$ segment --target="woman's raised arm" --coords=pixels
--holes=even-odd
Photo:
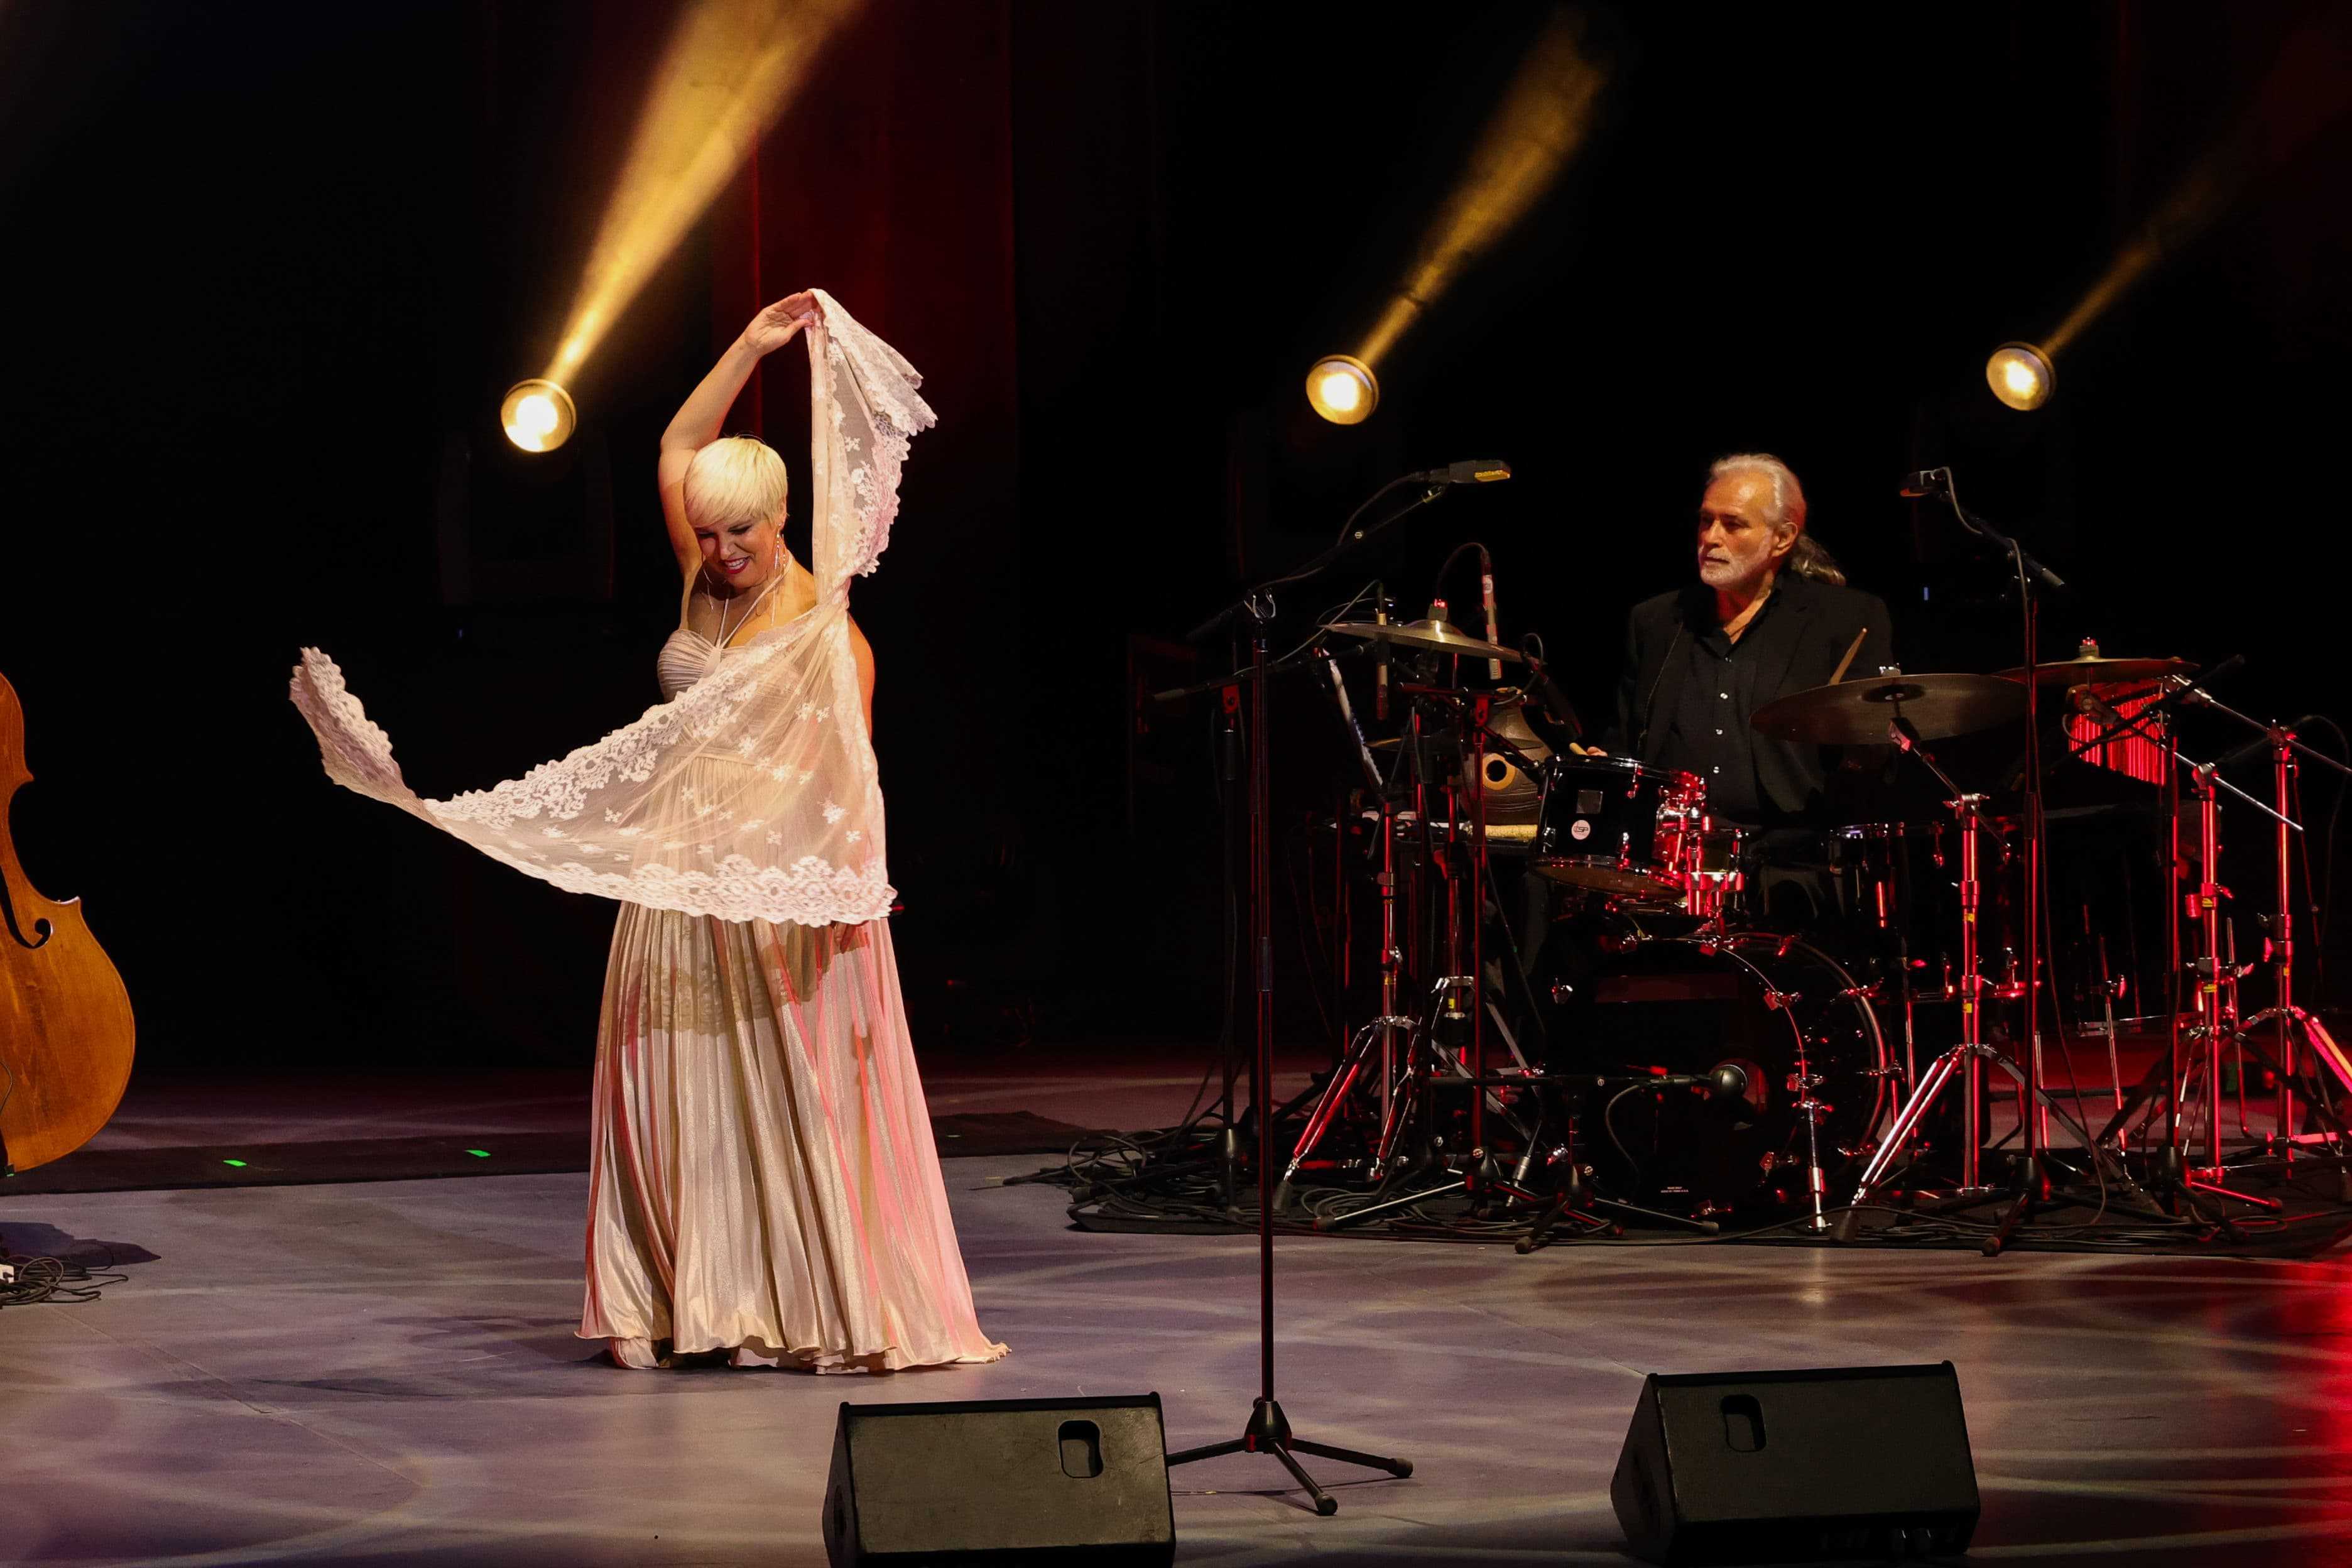
[[[762,357],[788,344],[816,315],[818,307],[813,294],[803,290],[764,308],[751,322],[689,395],[661,437],[657,476],[666,524],[681,570],[689,578],[700,567],[701,551],[686,514],[683,489],[687,472],[698,450],[719,438],[728,411]]]

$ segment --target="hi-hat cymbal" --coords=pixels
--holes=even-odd
[[[1771,739],[1822,744],[1867,744],[1886,742],[1890,720],[1899,714],[1926,740],[1940,739],[1986,729],[2022,715],[2026,700],[2021,683],[1977,674],[1932,674],[1874,677],[1801,690],[1769,703],[1752,717],[1753,729]]]
[[[2082,657],[2061,662],[2041,663],[2034,668],[2038,684],[2112,684],[2141,681],[2190,673],[2196,667],[2189,661],[2177,658],[2141,658]],[[1995,672],[2000,679],[2022,683],[2027,676],[2023,666]]]
[[[1324,629],[1331,632],[1424,650],[1513,662],[1525,662],[1517,651],[1473,637],[1441,620],[1424,620],[1412,623],[1332,623]]]

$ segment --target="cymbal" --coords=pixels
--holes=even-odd
[[[1479,658],[1524,663],[1523,656],[1513,649],[1472,637],[1445,621],[1425,620],[1410,623],[1332,623],[1324,629],[1345,635],[1423,650],[1456,654]]]
[[[1915,727],[1923,740],[1941,739],[1986,729],[2021,715],[2026,702],[2021,683],[1978,674],[1931,674],[1875,677],[1798,691],[1768,704],[1753,715],[1752,728],[1771,739],[1824,744],[1869,744],[1887,742],[1889,720],[1899,714]]]
[[[2189,661],[2177,658],[2105,658],[2094,656],[2036,665],[2034,677],[2039,684],[2128,683],[2190,673],[2196,667]],[[2023,666],[1995,672],[2000,679],[2022,683],[2027,676]]]

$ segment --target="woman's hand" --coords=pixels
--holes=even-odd
[[[814,293],[805,289],[770,305],[757,314],[740,335],[743,344],[760,355],[771,353],[789,343],[801,330],[819,318],[819,307]]]

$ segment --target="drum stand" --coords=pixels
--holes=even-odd
[[[2235,980],[2243,971],[2231,964],[2230,1037],[2273,1074],[2277,1086],[2276,1123],[2268,1147],[2292,1170],[2299,1142],[2334,1145],[2338,1171],[2352,1189],[2352,1176],[2344,1163],[2347,1130],[2316,1069],[2323,1068],[2342,1087],[2352,1089],[2352,1061],[2316,1016],[2294,1004],[2293,991],[2292,835],[2304,830],[2291,816],[2298,757],[2311,757],[2352,778],[2352,768],[2303,745],[2290,725],[2261,723],[2193,687],[2183,693],[2183,700],[2223,714],[2259,732],[2257,740],[2199,771],[2204,784],[2200,826],[2218,809],[2213,789],[2220,769],[2247,752],[2268,749],[2273,762],[2273,804],[2262,809],[2273,819],[2274,901],[2263,963],[2273,982],[2273,1005],[2242,1022],[2234,1016]],[[2276,1056],[2265,1055],[2251,1039],[2265,1023],[2276,1026]],[[2304,1090],[2303,1116],[2320,1124],[2321,1131],[2298,1133],[2297,1088]],[[2313,1063],[2315,1075],[2307,1081],[2298,1071],[2298,1040]],[[2208,953],[2213,952],[2211,924],[2217,918],[2208,901]],[[2220,1164],[2218,1134],[2212,1143],[2215,1168]],[[2216,828],[2203,833],[2209,843],[2218,836]]]
[[[2293,737],[2237,714],[2193,686],[2184,686],[2180,700],[2213,707],[2261,731],[2285,763],[2276,765],[2277,810],[2219,777],[2220,762],[2196,765],[2181,756],[2168,726],[2165,734],[2172,890],[2168,896],[2168,956],[2174,989],[2192,968],[2197,978],[2197,1023],[2189,1032],[2204,1056],[2192,1070],[2184,1067],[2179,1002],[2170,1005],[2168,1052],[2144,1076],[2098,1135],[2100,1144],[2117,1139],[2144,1105],[2161,1096],[2166,1131],[2152,1176],[2160,1199],[2177,1196],[2200,1218],[2194,1196],[2201,1193],[2271,1210],[2279,1203],[2221,1185],[2225,1171],[2221,1143],[2221,1058],[2226,1044],[2247,1048],[2280,1082],[2282,1122],[2277,1131],[2291,1157],[2294,1079],[2282,1064],[2248,1041],[2246,1028],[2275,1018],[2284,1041],[2291,1020],[2315,1055],[2352,1083],[2352,1066],[2335,1068],[2343,1056],[2323,1026],[2292,1004],[2290,949],[2279,951],[2292,931],[2286,888],[2288,834],[2301,829],[2284,810],[2290,803]],[[2228,789],[2278,823],[2279,921],[2273,952],[2281,971],[2278,1005],[2242,1026],[2236,1013],[2236,987],[2242,970],[2224,954],[2220,903],[2231,895],[2218,880],[2220,789]],[[2179,844],[2179,775],[2183,766],[2189,767],[2199,804],[2200,874],[2192,894],[2177,897],[2187,869]],[[2207,1163],[2193,1167],[2188,1159],[2187,1099],[2201,1089],[2207,1118]],[[2185,904],[2198,923],[2201,952],[2192,965],[2182,953],[2179,919]],[[2313,1114],[2324,1116],[2340,1139],[2343,1123],[2318,1109],[2325,1097],[2314,1097]],[[2139,728],[2147,716],[2142,713],[2118,728]],[[2233,1231],[2226,1216],[2216,1215],[2216,1223]]]
[[[1950,793],[1960,847],[1961,972],[1958,980],[1961,1041],[1935,1058],[1911,1090],[1866,1167],[1833,1232],[1840,1241],[1852,1241],[1858,1233],[1860,1211],[1877,1194],[1935,1101],[1957,1076],[1962,1085],[1959,1197],[1974,1204],[1997,1191],[1983,1183],[1980,1164],[1984,1140],[1984,1071],[1989,1065],[2008,1074],[2020,1090],[2021,1118],[2048,1104],[2047,1096],[2009,1056],[1983,1041],[1984,980],[1979,942],[1980,853],[1983,795],[1965,791],[1932,757],[1899,710],[1889,726],[1889,738],[1900,750],[1917,758]],[[2029,1157],[2033,1147],[2030,1127],[2027,1132]]]

